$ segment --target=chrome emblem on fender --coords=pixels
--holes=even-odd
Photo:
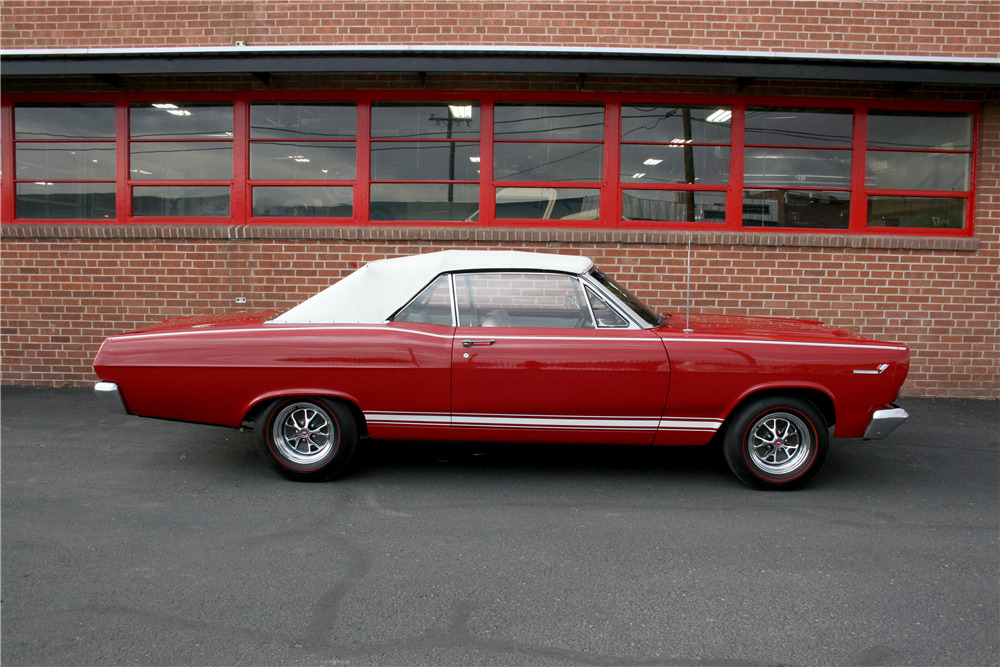
[[[889,364],[883,363],[878,366],[875,370],[856,369],[852,372],[855,374],[870,375],[877,375],[882,373],[889,368]]]

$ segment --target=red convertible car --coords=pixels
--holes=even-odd
[[[327,480],[343,472],[362,439],[654,445],[706,445],[720,442],[731,469],[747,485],[770,489],[798,488],[815,476],[825,458],[831,436],[883,438],[908,417],[893,403],[908,372],[908,349],[902,344],[874,341],[818,322],[714,315],[657,314],[583,257],[519,252],[445,251],[372,262],[291,310],[186,318],[107,338],[95,358],[96,393],[112,407],[131,415],[253,429],[259,453],[280,475],[297,480]]]

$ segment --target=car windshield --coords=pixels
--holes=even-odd
[[[590,271],[590,276],[596,280],[617,297],[620,301],[631,309],[640,319],[653,326],[656,326],[662,323],[664,318],[656,313],[630,292],[611,278],[605,275],[596,269]]]

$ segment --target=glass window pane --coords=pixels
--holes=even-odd
[[[623,183],[634,184],[682,183],[691,184],[727,184],[729,177],[730,148],[721,146],[696,146],[676,144],[654,145],[642,145],[624,144],[621,148],[621,179]]]
[[[759,144],[798,146],[829,146],[850,147],[852,139],[853,112],[849,110],[824,110],[765,108],[748,108],[746,112],[746,145]]]
[[[16,178],[21,179],[52,180],[113,180],[115,176],[115,147],[113,142],[89,143],[43,142],[45,143],[16,143]]]
[[[553,181],[564,182],[601,180],[603,168],[603,146],[599,144],[549,143],[498,143],[494,145],[494,176],[496,180],[531,181]]]
[[[586,291],[590,302],[591,309],[599,327],[605,327],[622,328],[630,326],[628,320],[616,311],[602,298],[588,288]]]
[[[407,139],[432,138],[478,139],[480,134],[480,109],[478,103],[462,102],[452,102],[402,103],[386,102],[376,102],[372,104],[371,114],[372,138],[403,138]]]
[[[731,113],[728,109],[689,107],[657,106],[622,106],[622,140],[632,142],[679,143],[683,142],[728,144],[730,139]]]
[[[576,278],[566,275],[503,272],[459,275],[455,277],[456,297],[459,308],[459,317],[461,326],[555,328],[593,328],[593,323],[585,301],[586,296]]]
[[[479,180],[479,143],[446,142],[372,142],[371,147],[372,179],[379,180]]]
[[[205,186],[139,186],[132,189],[133,215],[140,216],[173,217],[171,216],[200,217],[228,217],[230,213],[229,187]]]
[[[352,138],[356,137],[357,109],[354,104],[288,103],[252,103],[250,114],[250,139],[333,139]]]
[[[479,208],[479,185],[463,184],[440,184],[396,183],[394,184],[372,184],[370,194],[370,219],[374,221],[465,221],[475,215]]]
[[[307,218],[326,217],[353,217],[353,187],[321,186],[278,186],[270,187],[253,187],[253,217],[303,217]]]
[[[667,222],[692,222],[725,223],[726,194],[722,192],[644,190],[623,190],[622,215],[624,220],[637,220]]]
[[[406,306],[393,317],[393,321],[433,324],[445,326],[454,326],[451,298],[451,278],[447,275],[441,275]]]
[[[831,192],[800,190],[767,191],[761,190],[748,190],[744,192],[743,209],[743,225],[747,227],[777,227],[823,229],[849,229],[850,195],[846,192]]]
[[[869,181],[869,188],[883,189],[956,191],[969,189],[971,173],[971,154],[911,152],[873,151],[867,154],[867,177]]]
[[[542,188],[521,187],[517,188],[497,188],[496,193],[496,219],[550,219],[595,220],[599,218],[600,198],[600,191],[596,189],[564,188]]]
[[[353,179],[356,175],[354,142],[312,142],[255,142],[250,144],[250,177],[254,179],[337,180]]]
[[[875,148],[959,150],[971,150],[972,140],[973,116],[967,113],[933,113],[870,111],[868,118],[868,146]]]
[[[61,139],[113,139],[115,135],[115,114],[113,105],[15,105],[14,112],[15,138],[20,139],[38,139],[42,140]]]
[[[69,219],[114,220],[116,215],[115,187],[114,183],[62,183],[28,182],[16,184],[16,218],[21,219]]]
[[[233,148],[231,143],[215,142],[150,142],[150,143],[131,143],[130,177],[134,179],[178,180],[210,180],[231,179],[233,174]]]
[[[961,229],[965,228],[966,212],[966,200],[959,198],[888,197],[868,197],[868,227],[890,227],[944,229]]]
[[[561,105],[507,104],[500,103],[495,106],[494,135],[497,140],[516,139],[544,140],[603,141],[604,127],[604,105]]]
[[[234,114],[232,105],[162,102],[164,103],[151,103],[133,104],[130,111],[130,134],[133,139],[201,139],[225,138],[232,139],[233,133]]]
[[[744,184],[750,186],[809,187],[832,188],[849,188],[851,174],[850,151],[830,150],[747,148],[745,152],[744,167]]]

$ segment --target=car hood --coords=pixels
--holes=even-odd
[[[684,314],[672,314],[662,329],[672,332],[690,330],[700,334],[723,335],[775,338],[821,338],[843,340],[870,341],[871,339],[847,330],[825,325],[822,321],[793,319],[727,315],[697,314],[690,315],[690,325]]]
[[[258,310],[260,311],[239,312],[185,317],[169,319],[159,323],[140,328],[128,333],[168,332],[166,331],[181,330],[223,328],[230,328],[240,326],[258,325],[272,318],[282,311],[270,310]]]

